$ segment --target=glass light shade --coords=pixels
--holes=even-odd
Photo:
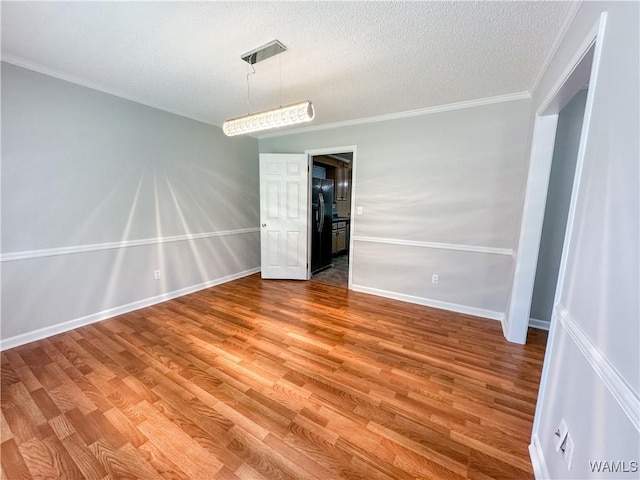
[[[231,136],[295,124],[311,121],[315,117],[315,112],[311,101],[305,101],[256,113],[225,121],[223,125],[223,131],[227,136]]]

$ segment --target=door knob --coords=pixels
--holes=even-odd
[[[266,227],[267,225],[268,224],[264,223],[263,222],[262,227]]]

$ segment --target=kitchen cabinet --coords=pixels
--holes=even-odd
[[[334,254],[344,253],[348,248],[348,230],[349,220],[338,220],[333,222],[332,229],[332,250]]]
[[[335,188],[336,200],[345,201],[350,200],[351,173],[351,169],[345,166],[337,166],[335,173]]]
[[[337,233],[337,248],[338,252],[340,252],[346,250],[346,230],[344,229],[339,229]]]

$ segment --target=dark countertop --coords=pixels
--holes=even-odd
[[[333,222],[344,221],[350,221],[350,217],[338,217],[334,216],[332,219]]]

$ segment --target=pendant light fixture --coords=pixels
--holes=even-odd
[[[316,115],[312,104],[309,100],[263,111],[228,120],[223,123],[223,131],[228,136],[243,134],[311,121]],[[286,47],[276,39],[267,44],[242,55],[241,59],[252,66],[256,63],[286,51]],[[249,83],[247,74],[247,98],[249,103]],[[281,90],[281,67],[280,69],[280,94]]]

